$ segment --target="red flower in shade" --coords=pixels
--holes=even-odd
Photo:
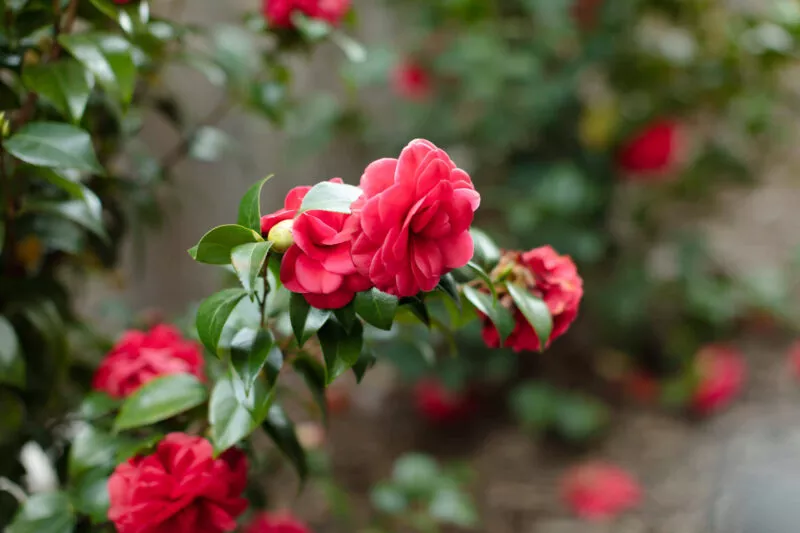
[[[560,256],[550,245],[523,252],[506,252],[492,274],[495,278],[502,273],[505,278],[524,287],[544,300],[553,318],[553,329],[545,346],[566,332],[577,316],[579,305],[583,295],[583,282],[572,259],[568,256]],[[515,326],[505,344],[516,351],[539,351],[541,343],[535,331],[515,305],[510,295],[504,294],[500,296],[502,304],[514,312]],[[499,333],[488,317],[483,317],[483,338],[487,346],[495,348],[500,346]]]
[[[368,277],[374,286],[380,290],[400,297],[416,295],[419,291],[432,291],[443,275],[451,270],[465,265],[473,255],[473,243],[469,228],[481,200],[467,173],[457,167],[445,152],[426,140],[413,140],[401,153],[399,159],[386,158],[374,162],[367,167],[361,179],[361,186],[365,193],[351,206],[355,215],[356,231],[352,248],[352,257],[359,272]]]
[[[269,24],[275,27],[289,28],[293,26],[291,16],[296,11],[300,12],[311,18],[325,21],[332,25],[338,25],[350,8],[351,0],[263,0],[263,13]]]
[[[418,411],[429,421],[435,423],[444,423],[462,420],[472,414],[477,408],[474,396],[469,392],[454,392],[449,390],[436,380],[423,380],[418,383],[414,390],[415,403]]]
[[[304,524],[296,519],[288,513],[276,514],[271,514],[263,513],[256,516],[245,529],[245,533],[311,533],[310,529]]]
[[[117,398],[122,398],[128,396],[141,386],[157,377],[170,374],[183,373],[192,374],[204,381],[204,361],[201,347],[197,343],[183,338],[177,329],[168,325],[158,325],[146,332],[135,330],[127,331],[102,361],[93,378],[93,388]]]
[[[618,154],[618,164],[623,171],[629,174],[644,177],[659,177],[670,173],[683,157],[684,151],[682,129],[676,122],[668,120],[660,120],[649,125],[622,146]]]
[[[432,88],[430,75],[422,66],[412,61],[406,61],[397,65],[392,75],[392,84],[395,92],[401,97],[409,100],[420,101],[425,100],[430,96]]]
[[[592,462],[571,468],[562,479],[561,490],[562,498],[571,510],[580,518],[593,521],[612,518],[622,512],[636,506],[641,499],[642,491],[638,483],[625,471],[613,465],[597,462]]]
[[[788,353],[788,360],[789,368],[792,374],[795,378],[800,379],[800,340],[793,343],[790,347]]]
[[[708,415],[727,407],[739,393],[743,386],[747,371],[745,362],[740,353],[732,347],[719,345],[712,345],[704,348],[697,354],[695,364],[698,382],[697,386],[692,397],[692,406],[695,411],[704,415]]]
[[[180,433],[171,433],[160,442],[152,455],[134,458],[116,467],[108,482],[110,502],[108,517],[115,525],[118,533],[220,533],[235,530],[236,519],[248,506],[247,500],[241,497],[247,482],[247,464],[245,455],[237,449],[230,449],[215,460],[211,444],[205,439]]]

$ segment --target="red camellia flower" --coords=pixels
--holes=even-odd
[[[337,25],[350,9],[351,0],[263,0],[263,13],[270,26],[286,28],[294,26],[290,17],[296,11],[300,12],[311,18],[325,21],[332,25]]]
[[[683,157],[684,151],[682,129],[677,122],[667,120],[660,120],[649,125],[622,146],[618,154],[618,164],[623,171],[634,176],[649,177],[657,177],[669,174]]]
[[[170,374],[183,373],[192,374],[205,381],[204,370],[204,361],[201,347],[197,343],[183,338],[177,329],[168,325],[157,325],[147,332],[132,330],[125,333],[100,364],[93,378],[93,388],[117,398],[124,398],[146,383],[157,377]]]
[[[583,295],[583,282],[572,259],[568,256],[560,256],[551,246],[544,246],[525,252],[506,252],[492,273],[492,279],[502,276],[507,280],[527,288],[532,293],[542,298],[547,305],[553,319],[553,329],[545,346],[566,332],[577,316],[579,305]],[[498,294],[501,304],[512,310],[515,320],[515,326],[505,344],[516,351],[539,351],[541,342],[535,331],[515,305],[509,294]],[[485,343],[490,347],[500,347],[499,333],[488,317],[484,317],[482,334]]]
[[[273,514],[262,513],[256,516],[245,529],[245,533],[311,533],[309,528],[304,524],[287,513]]]
[[[392,77],[392,85],[395,92],[401,97],[409,100],[420,101],[426,100],[430,95],[432,89],[430,75],[422,66],[415,62],[409,60],[401,63],[395,67]]]
[[[790,347],[788,353],[788,362],[790,370],[792,374],[795,378],[800,379],[800,340],[793,343]]]
[[[712,345],[704,348],[697,354],[695,365],[698,383],[692,398],[692,406],[695,411],[704,415],[708,415],[727,407],[739,393],[744,383],[747,371],[745,362],[740,353],[732,347],[720,345]]]
[[[622,512],[636,506],[640,502],[642,490],[638,483],[624,470],[616,466],[599,462],[592,462],[571,468],[562,479],[561,490],[562,498],[571,510],[578,516],[586,520],[596,521],[612,518]]]
[[[413,140],[401,153],[399,159],[386,158],[374,162],[367,167],[361,179],[363,194],[352,206],[356,228],[352,250],[352,257],[359,272],[365,276],[380,290],[400,297],[416,295],[419,291],[431,291],[436,287],[442,275],[469,262],[473,253],[473,243],[469,228],[481,200],[467,173],[457,167],[445,152],[426,140]]]
[[[152,455],[132,458],[115,469],[108,482],[110,505],[108,517],[115,525],[118,533],[220,533],[235,530],[236,519],[248,506],[247,500],[241,497],[247,483],[247,463],[245,455],[238,449],[229,449],[215,460],[212,445],[205,439],[180,433],[171,433],[160,442]]]
[[[446,423],[462,420],[472,414],[477,407],[474,396],[469,391],[463,392],[454,392],[449,390],[436,380],[423,380],[418,383],[414,390],[415,401],[417,409],[425,418],[434,423]]]

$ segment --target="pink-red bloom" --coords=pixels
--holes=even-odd
[[[93,378],[93,388],[117,398],[127,397],[141,386],[155,378],[170,374],[185,373],[194,375],[204,381],[204,361],[201,347],[197,343],[183,338],[177,329],[168,325],[157,325],[147,332],[132,330],[126,332],[102,361]]]
[[[256,516],[245,529],[245,533],[312,533],[306,525],[287,513],[273,514],[262,513]]]
[[[380,290],[401,297],[415,295],[421,291],[431,291],[436,287],[442,275],[469,262],[473,253],[473,243],[469,229],[481,200],[467,173],[457,167],[445,152],[426,140],[413,140],[401,153],[399,159],[387,158],[375,161],[366,168],[360,183],[364,193],[353,205],[356,226],[352,255],[356,268]]]
[[[306,195],[311,190],[311,186],[299,186],[290,190],[285,198],[284,204],[283,208],[270,214],[262,216],[261,221],[261,232],[264,237],[267,237],[271,229],[280,222],[293,219],[297,214]],[[336,183],[342,183],[341,178],[335,178],[329,181]]]
[[[239,450],[231,449],[214,459],[212,445],[205,439],[180,433],[171,433],[160,442],[152,455],[135,457],[117,466],[108,483],[110,502],[108,517],[114,524],[118,533],[221,533],[236,529],[236,519],[248,506],[247,500],[241,497],[247,482],[247,463],[245,455]]]
[[[291,17],[294,12],[302,13],[310,18],[322,20],[332,25],[338,25],[350,9],[351,0],[263,0],[262,11],[270,26],[286,28],[294,26]]]
[[[492,273],[493,279],[501,275],[507,280],[527,288],[531,293],[540,297],[547,305],[553,320],[553,326],[550,336],[545,343],[545,347],[565,333],[577,316],[583,293],[583,282],[572,259],[568,256],[559,255],[551,246],[543,246],[523,253],[514,251],[505,253]],[[515,321],[515,327],[504,343],[516,351],[539,351],[541,343],[536,332],[516,306],[509,294],[499,294],[501,304],[512,311]],[[485,343],[490,347],[500,347],[500,336],[495,326],[488,318],[484,317],[482,334]]]
[[[728,406],[739,394],[745,382],[747,371],[745,361],[739,352],[732,347],[721,345],[712,345],[702,348],[696,357],[695,369],[698,382],[692,398],[692,406],[695,412],[705,415],[713,414]]]
[[[625,142],[618,153],[618,164],[621,170],[629,175],[646,179],[663,177],[671,173],[682,160],[685,153],[683,130],[679,124],[670,120],[659,120],[648,125],[632,138]]]
[[[415,401],[418,412],[431,422],[436,423],[444,423],[460,421],[470,416],[478,408],[474,395],[469,391],[454,392],[449,390],[436,380],[423,380],[418,383],[414,390]]]
[[[429,97],[432,91],[431,77],[427,70],[419,64],[413,61],[409,60],[401,63],[396,66],[392,74],[392,85],[396,94],[405,99],[415,101],[424,101]]]
[[[640,485],[624,470],[616,466],[599,462],[591,462],[571,468],[562,479],[561,490],[562,498],[573,513],[585,520],[596,521],[612,518],[623,512],[637,506],[641,499],[642,493]]]

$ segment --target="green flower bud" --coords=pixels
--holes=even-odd
[[[273,243],[271,250],[280,253],[282,253],[289,249],[294,243],[292,230],[293,220],[289,219],[280,222],[271,228],[268,234],[267,239]]]

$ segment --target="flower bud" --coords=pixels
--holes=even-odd
[[[4,139],[10,135],[10,121],[6,117],[5,112],[0,112],[0,134]]]
[[[292,229],[294,220],[288,219],[280,222],[270,229],[267,236],[268,240],[273,243],[272,250],[279,253],[282,253],[288,250],[294,243]]]

